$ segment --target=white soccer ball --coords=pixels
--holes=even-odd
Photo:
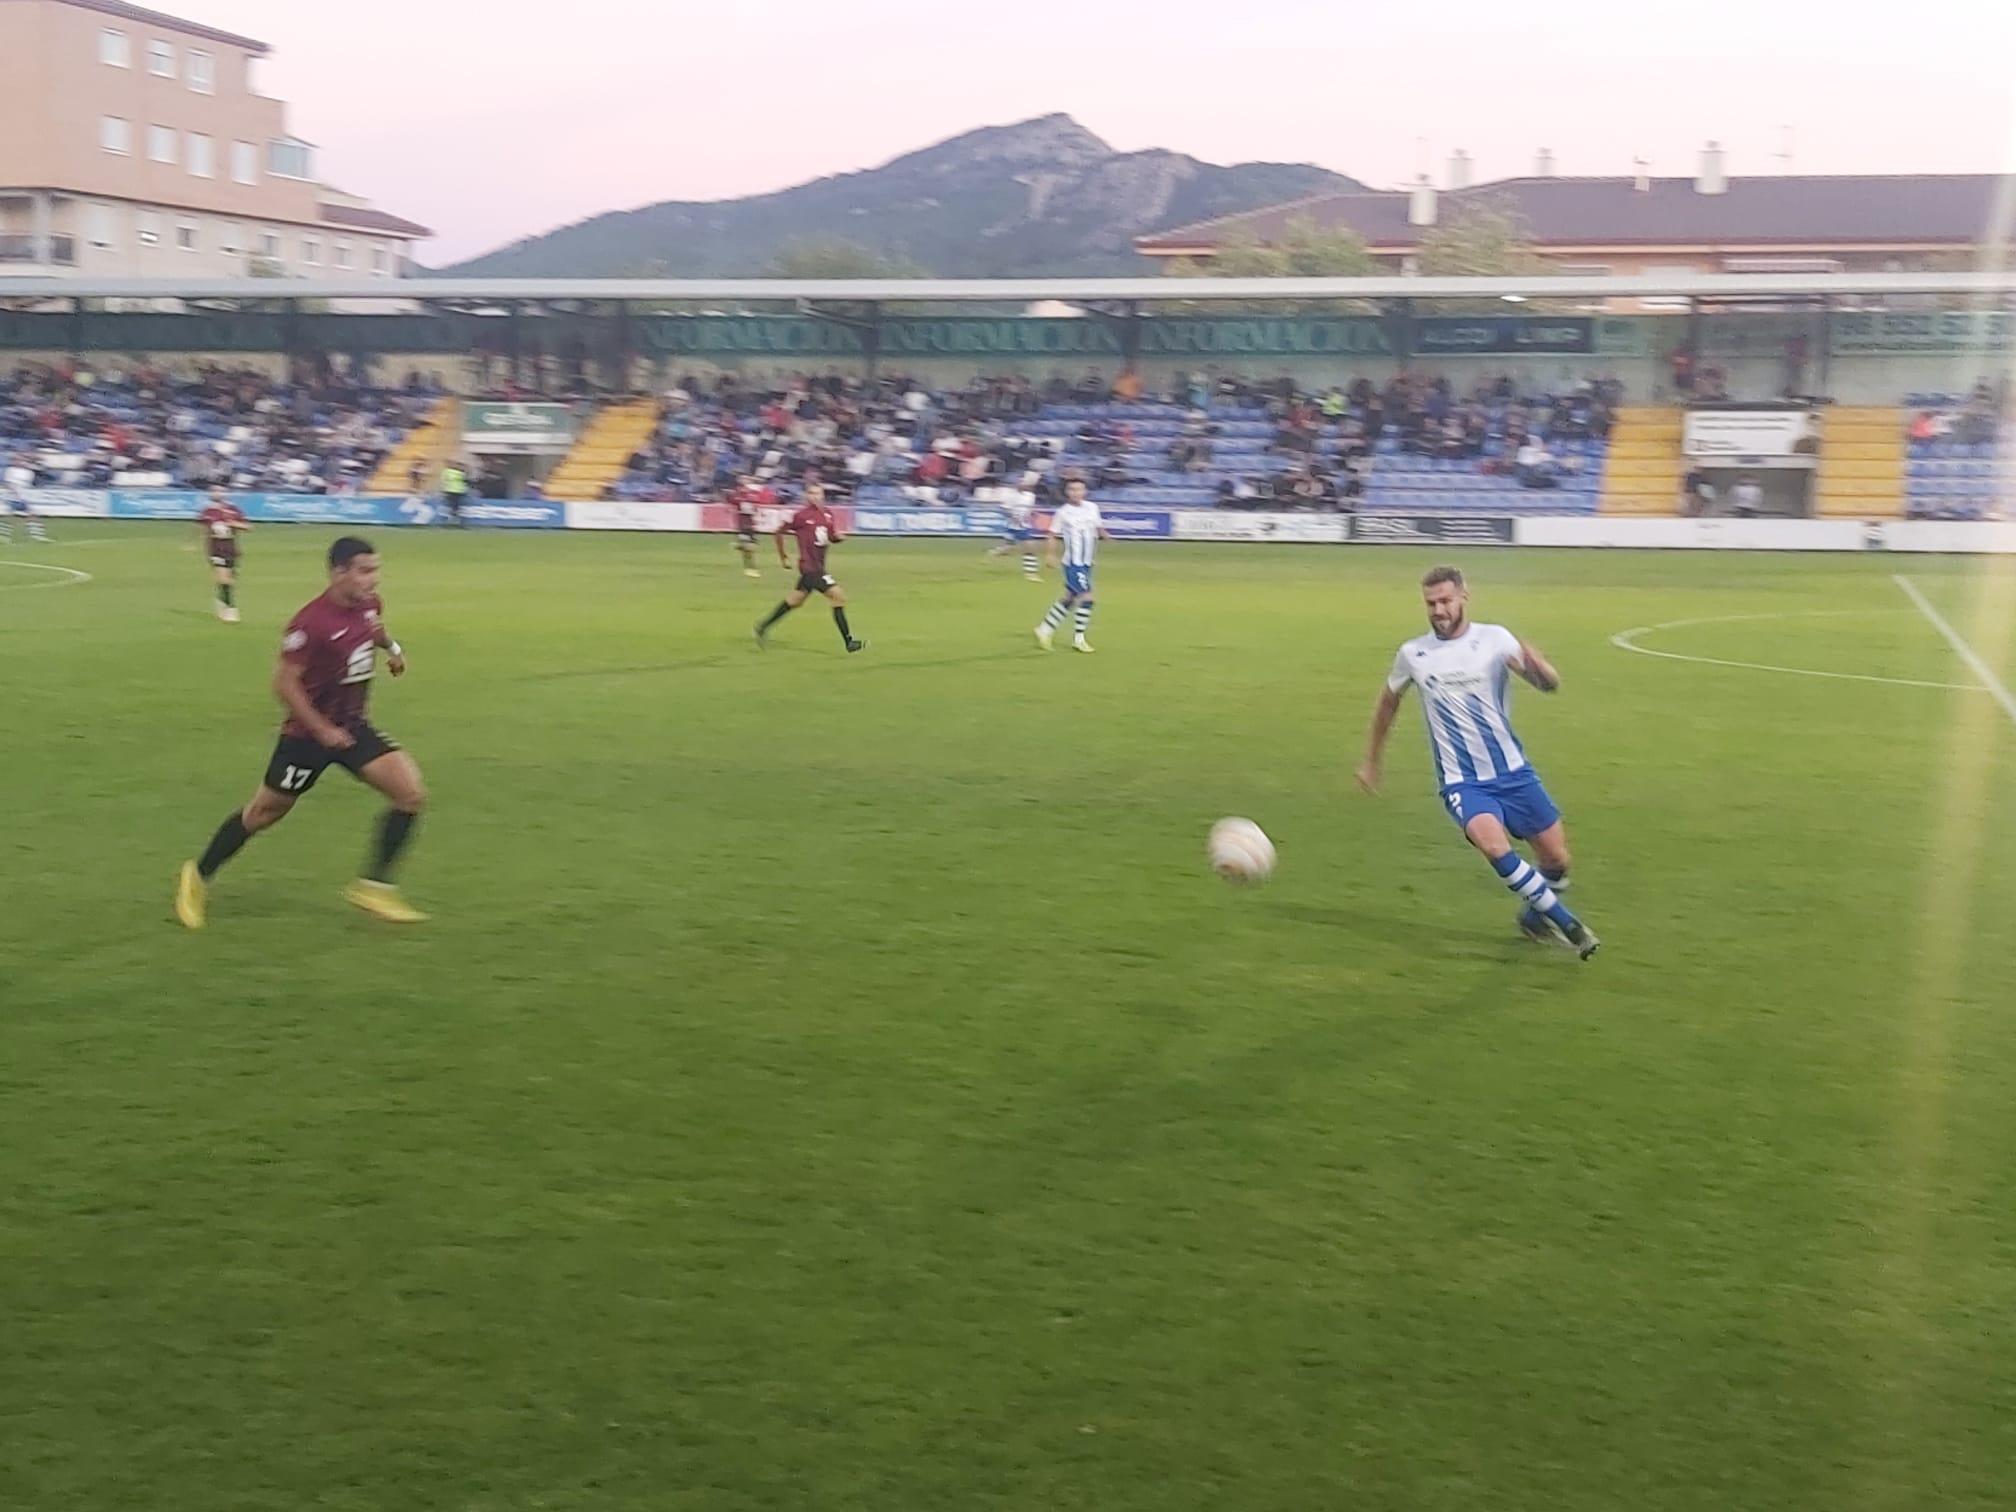
[[[1208,840],[1207,853],[1211,867],[1224,880],[1238,884],[1257,884],[1267,880],[1275,869],[1276,853],[1274,845],[1257,824],[1245,818],[1227,817],[1212,826]]]

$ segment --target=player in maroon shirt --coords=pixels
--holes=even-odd
[[[213,489],[197,519],[203,538],[203,548],[216,585],[217,615],[220,620],[235,623],[240,619],[235,603],[235,576],[239,560],[238,535],[252,528],[246,517],[221,489]]]
[[[766,485],[758,485],[745,477],[738,480],[726,498],[734,513],[738,550],[745,564],[745,575],[752,578],[760,576],[755,564],[758,524],[757,509],[775,505],[775,491]]]
[[[377,825],[372,858],[363,876],[348,886],[344,896],[357,907],[391,922],[416,923],[427,917],[407,904],[389,878],[424,806],[425,793],[414,758],[364,717],[379,650],[386,652],[388,671],[397,678],[407,670],[402,649],[385,629],[377,590],[381,565],[373,546],[359,538],[343,537],[329,548],[329,588],[294,615],[283,638],[272,686],[287,715],[264,779],[248,804],[225,819],[200,859],[183,864],[174,905],[178,919],[191,930],[205,926],[208,885],[216,873],[252,836],[280,821],[333,763],[384,794],[390,804]]]
[[[765,644],[769,630],[786,615],[803,604],[812,592],[824,594],[833,606],[832,614],[848,653],[863,651],[868,643],[852,635],[845,607],[845,593],[826,569],[826,551],[840,540],[837,518],[825,504],[823,484],[809,479],[803,487],[804,503],[790,518],[778,526],[774,536],[780,565],[789,566],[783,537],[789,534],[797,539],[799,554],[797,583],[768,617],[754,628],[758,646]]]

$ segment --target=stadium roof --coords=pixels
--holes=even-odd
[[[801,280],[795,279],[500,279],[464,278],[233,279],[213,280],[0,276],[0,301],[84,298],[274,301],[292,299],[491,301],[871,302],[1030,303],[1052,299],[1066,303],[1366,299],[1628,299],[1682,297],[1714,301],[1938,295],[1985,297],[2016,294],[2016,270],[1993,272],[1904,272],[1815,274],[1737,274],[1543,275],[1517,278],[1385,276],[1366,278],[1167,278],[934,280],[926,279]]]
[[[324,222],[419,239],[429,238],[434,234],[430,228],[373,207],[348,205],[324,202],[317,207]]]
[[[1702,193],[1692,178],[1650,178],[1641,190],[1632,178],[1525,177],[1438,192],[1437,219],[1464,205],[1483,203],[1508,207],[1523,219],[1534,243],[1541,248],[1713,247],[1719,249],[1849,248],[1859,246],[1971,246],[1987,239],[2010,180],[1993,174],[1731,177],[1722,193]],[[1136,239],[1136,249],[1154,255],[1209,252],[1231,240],[1276,241],[1297,221],[1357,231],[1375,251],[1416,247],[1428,228],[1409,224],[1410,191],[1329,193],[1177,228]]]
[[[155,26],[227,45],[244,48],[258,55],[268,55],[272,49],[264,42],[119,0],[58,0],[58,2],[138,24]]]

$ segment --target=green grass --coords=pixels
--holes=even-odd
[[[167,922],[171,873],[257,781],[274,735],[266,681],[279,626],[318,586],[323,529],[265,529],[250,539],[242,626],[213,623],[187,529],[61,522],[74,544],[0,551],[90,571],[77,587],[0,565],[0,1506],[38,1511],[1086,1509],[1091,1512],[2008,1507],[2016,1480],[2016,817],[2016,729],[1986,695],[1653,660],[1609,644],[1621,628],[1725,615],[1779,615],[1659,631],[1657,649],[1939,683],[1970,678],[1888,577],[1906,570],[2008,676],[2008,582],[1960,561],[1470,551],[1479,618],[1507,620],[1555,656],[1566,691],[1520,700],[1521,731],[1571,821],[1581,906],[1608,941],[1591,966],[1514,939],[1511,902],[1438,810],[1411,706],[1379,801],[1349,783],[1377,680],[1418,619],[1416,551],[1126,545],[1108,555],[1094,658],[1037,654],[1027,633],[1049,595],[967,544],[849,543],[835,560],[873,650],[850,660],[816,607],[755,653],[746,631],[784,581],[746,582],[721,540],[388,533],[386,598],[413,672],[376,690],[376,717],[418,755],[434,796],[404,877],[435,923],[391,934],[341,905],[375,806],[338,772],[222,875],[202,935]],[[1204,829],[1226,812],[1258,818],[1281,847],[1272,887],[1225,889],[1201,865]]]

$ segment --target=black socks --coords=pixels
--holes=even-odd
[[[233,811],[216,832],[198,863],[199,874],[207,881],[248,842],[250,835],[243,822],[242,811]]]
[[[392,869],[418,821],[418,815],[395,809],[388,809],[381,818],[376,835],[375,857],[366,875],[369,880],[376,882],[389,882]]]

